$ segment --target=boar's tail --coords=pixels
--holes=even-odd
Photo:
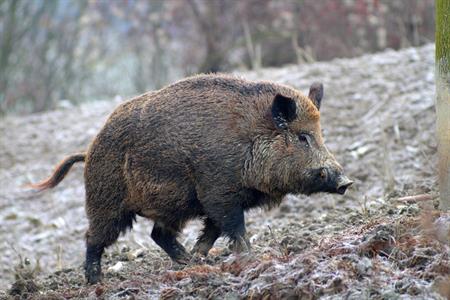
[[[67,157],[56,166],[55,170],[51,176],[43,181],[35,184],[31,184],[27,186],[36,190],[41,191],[54,187],[60,183],[64,178],[74,163],[80,162],[84,162],[86,157],[86,153],[82,153],[78,154],[75,154]]]

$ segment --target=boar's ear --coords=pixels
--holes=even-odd
[[[273,100],[271,111],[272,113],[272,118],[276,127],[279,129],[287,129],[288,123],[292,121],[296,118],[297,114],[296,102],[293,99],[277,94]]]
[[[324,92],[323,91],[323,84],[319,82],[314,82],[310,87],[309,93],[309,97],[317,108],[319,111],[320,109],[321,103],[323,96]]]

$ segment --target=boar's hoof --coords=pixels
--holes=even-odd
[[[180,265],[187,265],[191,262],[192,258],[192,256],[187,253],[183,253],[182,255],[178,255],[177,257],[172,258],[173,262],[174,262]]]
[[[211,247],[209,243],[205,243],[199,242],[197,243],[196,243],[191,251],[191,254],[195,255],[196,254],[206,257],[208,254]]]
[[[194,253],[196,254],[193,254],[191,259],[190,262],[191,265],[200,265],[205,263],[206,259],[206,257],[198,253]]]
[[[92,263],[86,267],[86,271],[85,274],[87,281],[88,284],[95,284],[101,281],[102,277],[101,268],[100,264],[96,263]]]
[[[251,248],[249,240],[245,237],[237,237],[231,244],[229,249],[235,253],[242,253],[244,252],[249,253],[251,252]]]

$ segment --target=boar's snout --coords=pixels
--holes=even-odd
[[[337,193],[342,195],[346,193],[347,188],[353,184],[353,181],[352,181],[347,177],[344,175],[339,175],[337,180],[337,184],[336,191]]]
[[[319,175],[317,176],[310,193],[319,192],[337,193],[342,195],[346,193],[347,188],[353,184],[353,181],[343,174],[341,168],[331,167],[325,167],[318,170]]]

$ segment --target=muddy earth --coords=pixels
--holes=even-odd
[[[0,120],[0,298],[61,299],[196,299],[201,298],[228,299],[445,299],[450,296],[450,260],[449,233],[450,215],[438,212],[434,95],[434,45],[420,47],[353,58],[237,74],[249,79],[266,79],[293,86],[307,93],[309,85],[315,81],[323,81],[326,94],[322,106],[322,124],[327,145],[355,183],[345,196],[320,194],[309,197],[288,195],[280,207],[271,211],[255,210],[247,214],[248,233],[253,246],[251,255],[234,255],[227,249],[227,241],[220,239],[207,258],[196,258],[186,268],[173,264],[149,237],[153,222],[139,218],[132,231],[107,250],[104,259],[104,279],[102,284],[86,287],[83,275],[84,235],[87,225],[84,210],[83,164],[77,164],[62,183],[53,190],[42,193],[30,192],[22,186],[45,178],[65,155],[85,150],[108,116],[121,100],[100,101],[74,106],[65,103],[53,111],[21,117],[9,116]],[[193,221],[178,239],[189,248],[193,246],[201,224]]]

